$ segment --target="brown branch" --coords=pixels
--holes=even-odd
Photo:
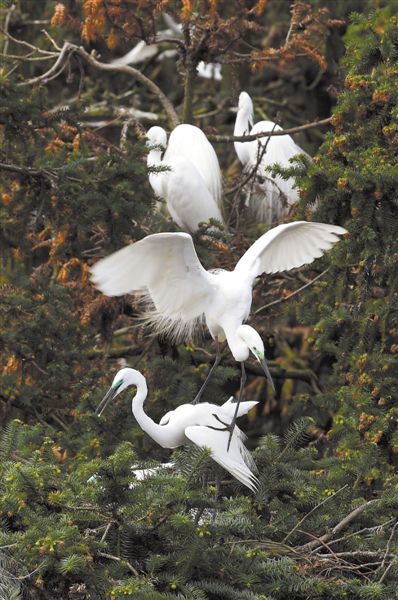
[[[316,546],[321,542],[322,545],[330,540],[343,529],[350,524],[353,520],[370,506],[380,501],[377,499],[373,499],[361,505],[352,511],[337,524],[333,529],[317,539],[307,543],[300,547],[300,550],[310,550]]]
[[[254,141],[257,139],[264,137],[281,136],[293,134],[330,124],[332,120],[332,116],[322,120],[316,121],[299,126],[287,129],[275,131],[261,132],[253,134],[239,136],[219,135],[214,135],[208,134],[207,136],[209,140],[216,143],[227,142],[245,142]]]
[[[253,314],[255,315],[273,306],[280,304],[289,300],[293,297],[297,295],[302,291],[310,286],[322,277],[329,271],[330,267],[329,267],[313,279],[307,282],[307,283],[291,293],[288,296],[280,298],[265,305],[256,310]]]
[[[138,70],[130,66],[120,66],[99,62],[93,55],[86,52],[83,48],[66,41],[55,63],[48,71],[37,77],[32,78],[21,83],[19,85],[23,86],[41,83],[46,83],[49,79],[59,75],[60,71],[73,54],[80,57],[91,66],[101,71],[127,73],[146,87],[158,98],[164,109],[173,127],[179,124],[179,119],[173,105],[162,91],[154,82],[144,75]]]
[[[268,361],[269,370],[273,378],[278,379],[285,379],[300,380],[312,384],[317,382],[317,378],[314,372],[310,369],[292,369],[294,368],[286,369],[278,365],[272,365],[272,367]],[[264,376],[264,372],[260,366],[256,366],[258,364],[251,361],[246,363],[245,362],[245,367],[248,372],[259,376]]]
[[[339,489],[330,496],[326,497],[325,499],[315,506],[306,514],[303,517],[283,539],[283,543],[286,543],[289,538],[308,517],[319,508],[339,493],[348,487],[348,484],[345,484],[344,486]]]

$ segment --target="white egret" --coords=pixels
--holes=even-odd
[[[299,221],[280,225],[262,235],[245,253],[231,272],[221,269],[206,271],[198,259],[191,236],[184,233],[162,233],[150,235],[139,241],[124,248],[97,262],[91,269],[93,282],[107,296],[117,296],[138,291],[153,304],[153,308],[148,310],[147,317],[159,332],[164,332],[176,339],[188,339],[203,319],[217,344],[217,358],[195,401],[199,400],[210,375],[220,359],[218,342],[226,340],[236,361],[241,363],[242,374],[238,405],[240,401],[245,380],[244,362],[251,351],[259,362],[273,385],[264,356],[264,345],[259,334],[251,327],[242,323],[249,317],[252,300],[252,288],[257,277],[263,273],[275,273],[293,269],[312,262],[333,246],[347,230],[339,226],[312,222]]]
[[[131,386],[136,386],[137,391],[132,401],[132,411],[140,427],[156,442],[164,448],[176,448],[190,442],[201,448],[209,448],[213,459],[244,485],[255,492],[258,482],[253,472],[255,464],[244,444],[245,435],[236,426],[233,431],[229,452],[227,448],[227,441],[236,405],[231,398],[221,406],[209,403],[203,403],[196,405],[184,404],[169,412],[162,418],[159,424],[155,423],[144,411],[143,406],[148,392],[145,377],[139,372],[130,368],[123,368],[115,376],[111,387],[96,410],[96,414],[101,415],[108,404],[119,394]],[[257,402],[241,402],[237,416],[245,415]]]
[[[291,207],[299,198],[299,191],[294,186],[296,181],[291,177],[285,180],[278,175],[274,176],[265,169],[277,163],[283,168],[292,167],[290,159],[299,154],[306,154],[294,141],[289,135],[283,136],[265,137],[249,142],[235,142],[234,146],[239,159],[243,166],[246,173],[256,169],[254,179],[246,185],[247,194],[245,203],[252,209],[259,220],[271,224],[279,221],[282,217],[287,215]],[[253,104],[249,94],[243,91],[239,97],[239,102],[234,131],[234,135],[238,136],[273,131],[282,131],[282,128],[271,121],[259,121],[253,127]]]
[[[222,72],[221,74],[222,66],[220,63],[205,63],[204,61],[200,61],[197,66],[197,72],[198,76],[207,79],[213,79],[217,81],[222,81]]]
[[[176,127],[171,134],[168,145],[162,161],[161,154],[161,146],[166,147],[167,135],[163,128],[156,126],[149,129],[147,136],[150,149],[147,158],[148,167],[168,167],[164,171],[149,174],[149,181],[155,193],[166,201],[169,212],[175,222],[185,231],[193,232],[197,230],[200,222],[206,222],[213,218],[223,224],[220,208],[221,196],[221,174],[217,157],[211,145],[200,128],[185,124]]]

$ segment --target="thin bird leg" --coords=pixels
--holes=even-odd
[[[241,377],[239,393],[234,415],[228,429],[230,431],[228,440],[227,451],[229,451],[230,445],[232,438],[233,433],[237,420],[237,416],[240,403],[242,399],[243,393],[243,389],[245,385],[246,381],[246,373],[245,369],[244,362],[241,362]]]
[[[205,380],[196,396],[192,402],[191,404],[195,405],[195,404],[199,403],[205,389],[210,379],[215,368],[217,367],[221,360],[221,356],[220,345],[217,337],[215,338],[216,344],[216,356],[214,364],[213,364],[208,373]]]

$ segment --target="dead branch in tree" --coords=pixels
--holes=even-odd
[[[173,127],[179,124],[179,119],[173,105],[162,91],[154,82],[144,75],[138,70],[130,66],[119,66],[100,62],[93,55],[86,52],[83,48],[69,42],[65,42],[61,50],[57,55],[57,59],[50,69],[41,75],[25,81],[19,84],[21,86],[40,84],[45,84],[50,80],[60,75],[72,56],[77,56],[81,58],[88,64],[97,70],[115,73],[119,72],[128,74],[145,86],[156,96],[162,105]]]
[[[253,134],[239,136],[229,135],[212,135],[210,134],[207,136],[209,140],[216,143],[229,142],[245,142],[254,141],[259,138],[266,137],[281,136],[293,134],[330,124],[332,120],[332,116],[322,120],[316,121],[299,126],[279,131],[260,132]]]

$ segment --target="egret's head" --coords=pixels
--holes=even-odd
[[[241,110],[248,113],[252,114],[253,112],[253,104],[251,98],[247,92],[243,91],[242,91],[239,96],[238,110]]]
[[[275,389],[271,374],[270,373],[265,358],[264,344],[260,336],[256,330],[252,327],[248,325],[242,325],[237,329],[237,333],[239,336],[245,343],[262,367],[266,376],[272,385],[273,389]]]
[[[157,126],[152,126],[146,134],[147,142],[147,146],[151,147],[154,146],[162,146],[166,149],[167,143],[167,134],[165,130],[161,127]]]
[[[95,412],[99,417],[110,402],[118,395],[132,385],[138,386],[136,385],[142,384],[142,380],[146,381],[141,373],[131,368],[123,368],[117,372],[110,388],[100,403]]]

